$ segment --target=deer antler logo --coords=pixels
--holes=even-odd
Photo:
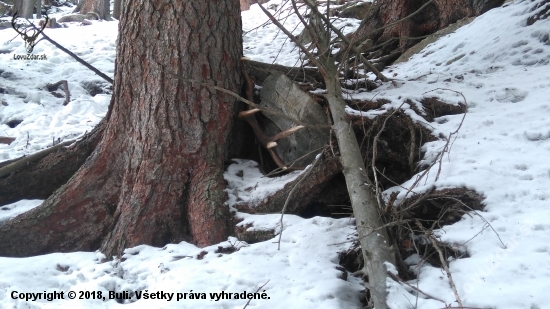
[[[18,26],[15,22],[18,17],[18,12],[16,11],[11,21],[12,27],[22,38],[25,42],[26,49],[29,54],[33,52],[34,47],[40,40],[36,42],[35,41],[39,34],[43,31],[47,24],[49,20],[48,14],[45,14],[45,21],[43,24],[41,29],[37,29],[31,25],[30,26],[34,28],[30,28],[27,26],[24,27],[20,25]]]

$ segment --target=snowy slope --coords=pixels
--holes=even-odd
[[[437,232],[442,240],[465,248],[471,257],[449,262],[451,271],[464,306],[479,308],[550,308],[550,302],[543,296],[550,285],[550,161],[548,157],[550,150],[550,20],[540,20],[527,27],[527,20],[538,1],[517,1],[489,12],[452,34],[442,38],[405,63],[389,68],[385,73],[396,79],[371,93],[355,94],[356,98],[377,96],[392,101],[385,108],[400,106],[404,99],[418,100],[427,96],[436,96],[449,103],[463,102],[462,96],[448,89],[464,93],[469,109],[463,125],[449,155],[445,155],[440,178],[436,183],[433,174],[418,192],[435,185],[439,188],[465,186],[483,194],[487,212],[481,213],[496,231],[506,246],[502,245],[497,236],[478,216],[466,216],[460,221]],[[0,308],[243,308],[247,300],[210,300],[209,293],[228,292],[235,293],[254,292],[269,280],[262,289],[270,299],[252,300],[248,308],[359,308],[359,281],[351,276],[347,282],[337,278],[337,252],[349,247],[348,238],[354,234],[352,220],[321,218],[304,219],[286,215],[281,251],[277,251],[276,239],[248,246],[232,238],[221,244],[201,249],[186,243],[174,244],[161,248],[142,246],[128,249],[121,260],[104,262],[102,253],[53,254],[23,259],[0,258]],[[110,97],[106,95],[91,96],[78,85],[84,81],[101,79],[46,42],[39,43],[34,53],[46,53],[48,61],[32,63],[12,60],[14,54],[25,53],[21,39],[4,44],[15,36],[12,29],[0,30],[0,53],[0,87],[12,89],[0,97],[8,106],[0,105],[0,135],[18,137],[12,145],[0,145],[0,160],[6,160],[47,147],[53,138],[69,139],[91,129],[105,113]],[[117,22],[96,22],[93,26],[47,30],[47,34],[112,76]],[[267,20],[254,5],[251,10],[243,13],[244,30],[260,27],[244,35],[245,55],[256,60],[292,65],[299,61],[298,53],[272,25],[260,26]],[[393,282],[389,284],[392,308],[444,308],[448,303],[457,306],[444,271],[426,264],[415,267],[420,279],[409,283],[442,300],[447,304],[411,292],[410,288]],[[104,297],[111,290],[187,293],[206,293],[206,299],[176,301],[132,299],[132,304],[119,305],[115,300],[80,300],[28,301],[11,299],[12,292],[101,291]],[[254,165],[239,161],[225,173],[231,192],[242,193],[248,182],[235,176],[234,170],[244,169],[260,189],[266,182],[258,178]],[[39,88],[61,79],[68,79],[73,101],[62,107],[62,100]],[[279,215],[240,215],[248,223],[253,222],[256,229],[278,229]],[[455,131],[463,115],[443,116],[430,126],[435,135]],[[443,140],[424,145],[427,161],[444,146]],[[23,202],[0,207],[0,211],[12,212],[34,206],[37,202]],[[215,254],[218,246],[228,247],[232,245],[243,248],[231,254]],[[25,120],[13,129],[2,124],[13,119]],[[261,198],[270,189],[266,187],[247,199]],[[287,22],[289,27],[297,25],[297,19],[291,16]],[[406,112],[415,119],[421,120],[410,108]],[[280,185],[268,180],[272,189]]]
[[[110,98],[109,94],[98,94],[93,97],[82,87],[88,83],[96,83],[103,88],[108,87],[108,83],[44,39],[35,46],[33,53],[39,55],[45,54],[48,60],[14,60],[15,55],[26,54],[24,42],[11,28],[0,30],[0,86],[3,90],[0,96],[0,113],[0,136],[9,136],[17,139],[10,145],[0,144],[0,161],[17,158],[51,146],[53,141],[73,139],[94,127],[106,113]],[[117,22],[96,22],[92,27],[79,27],[75,24],[66,29],[46,29],[44,33],[112,78],[114,73],[115,46]],[[44,87],[49,83],[55,83],[61,80],[67,80],[71,97],[71,103],[63,107],[64,98],[56,98]],[[5,124],[13,120],[23,120],[17,127],[11,128]],[[65,95],[60,88],[57,93]]]
[[[435,185],[439,188],[465,186],[484,195],[486,210],[483,215],[497,232],[506,246],[502,245],[497,236],[478,216],[464,216],[461,221],[438,231],[442,241],[464,247],[471,257],[451,262],[450,269],[464,306],[479,308],[550,308],[550,302],[545,295],[550,283],[550,233],[550,123],[550,19],[538,21],[527,27],[527,19],[543,9],[531,11],[539,1],[517,1],[507,6],[492,10],[456,32],[441,39],[405,63],[392,68],[399,87],[389,84],[378,89],[379,97],[402,103],[399,97],[420,98],[434,95],[450,103],[462,102],[462,97],[448,89],[463,92],[468,104],[468,114],[449,155],[444,158],[440,179],[434,183],[435,171],[424,188]],[[455,300],[446,276],[440,269],[425,265],[419,269],[419,288],[449,303]],[[391,297],[395,308],[412,308],[410,302],[416,304],[415,297],[405,292],[403,288],[393,285]],[[438,118],[434,131],[447,135],[458,127],[463,115]],[[445,304],[432,300],[424,300],[422,294],[418,300],[418,308],[442,308]],[[428,157],[433,157],[444,145],[443,140],[424,145]],[[387,191],[400,191],[398,187]],[[404,186],[412,184],[413,179]]]

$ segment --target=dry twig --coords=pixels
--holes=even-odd
[[[300,180],[297,182],[289,193],[286,199],[285,203],[281,212],[280,225],[280,230],[278,244],[278,250],[280,250],[280,246],[283,230],[283,217],[287,207],[290,200],[290,199],[298,187],[301,182],[308,177],[310,173],[311,173],[323,154],[324,150],[316,157],[316,158],[309,169],[302,174]]]

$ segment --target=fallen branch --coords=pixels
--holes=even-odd
[[[388,275],[393,278],[393,279],[402,283],[408,286],[414,290],[428,297],[429,298],[439,301],[446,304],[445,301],[444,301],[425,292],[416,287],[415,287],[408,283],[404,281],[400,278],[394,274],[390,272],[388,272]]]
[[[268,281],[257,289],[255,293],[257,293],[271,280],[269,279]],[[249,304],[252,299],[250,298],[243,308],[243,309],[247,309],[246,308]]]
[[[61,80],[57,82],[52,84],[47,84],[46,87],[50,92],[54,91],[58,89],[60,85],[63,85],[63,89],[65,93],[65,100],[63,104],[65,107],[70,101],[70,94],[68,86],[68,82],[65,80]]]
[[[455,296],[455,298],[459,306],[459,308],[463,308],[463,305],[454,282],[446,260],[443,253],[437,243],[438,242],[430,231],[426,230],[417,219],[416,225],[425,233],[426,238],[430,240],[434,248],[438,253],[440,261],[445,271],[449,281],[450,286]]]
[[[340,158],[352,207],[361,244],[361,248],[365,263],[365,268],[369,278],[369,288],[374,306],[378,309],[388,309],[387,298],[387,283],[388,277],[386,263],[395,264],[395,258],[391,241],[386,232],[382,230],[375,235],[363,236],[372,230],[383,225],[372,189],[372,185],[365,172],[365,167],[356,137],[347,116],[335,59],[322,51],[329,50],[330,25],[323,25],[320,14],[312,14],[311,18],[316,19],[311,25],[317,33],[318,42],[321,47],[319,57],[314,56],[282,25],[260,4],[259,6],[275,25],[283,31],[318,68],[324,78],[327,92],[324,97],[328,103],[334,123],[333,127],[340,152]],[[315,6],[310,1],[308,5]]]
[[[107,81],[112,84],[114,83],[113,79],[112,79],[87,62],[79,57],[50,38],[42,31],[41,34],[43,37],[45,39],[55,46],[63,51],[80,63],[82,64]],[[37,31],[39,31],[39,29],[31,22],[27,19],[27,20],[33,28]]]

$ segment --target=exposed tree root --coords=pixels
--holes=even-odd
[[[37,154],[11,161],[7,164],[1,165],[0,172],[0,205],[12,203],[22,199],[46,199],[57,189],[67,182],[86,160],[95,148],[100,140],[105,127],[106,121],[102,120],[85,138],[77,142],[72,146],[67,148],[57,145],[51,148],[45,150],[50,153],[47,153],[43,156]]]
[[[436,250],[430,240],[425,237],[426,231],[431,231],[456,222],[464,215],[476,211],[482,210],[484,206],[482,202],[484,197],[476,192],[464,187],[459,188],[449,188],[437,190],[434,188],[423,194],[414,196],[402,202],[398,208],[392,208],[391,213],[386,213],[389,222],[397,222],[401,223],[391,227],[392,234],[396,237],[400,246],[400,252],[404,259],[413,254],[419,254],[424,260],[437,267],[442,267],[440,255],[443,254],[446,261],[449,257],[458,258],[467,256],[467,252],[458,246],[438,242],[439,250]],[[422,224],[422,228],[420,228],[413,223]]]
[[[423,107],[423,111],[419,111],[415,104],[409,100],[405,100],[415,112],[420,115],[429,122],[433,122],[435,118],[447,115],[454,115],[461,114],[465,113],[467,109],[466,105],[460,103],[457,105],[446,103],[442,101],[436,97],[428,97],[420,101]]]
[[[397,211],[402,213],[405,218],[416,218],[420,220],[425,227],[429,228],[433,227],[438,228],[458,222],[465,213],[472,211],[478,211],[483,209],[483,196],[472,190],[463,187],[461,188],[450,188],[433,191],[427,195],[415,196],[408,199],[406,203],[402,204]]]
[[[393,116],[388,119],[385,129],[380,135],[377,145],[375,164],[377,171],[383,175],[379,179],[379,184],[384,189],[404,182],[412,177],[417,170],[416,162],[420,161],[422,154],[414,149],[420,149],[423,144],[436,139],[429,130],[422,125],[415,122],[401,111],[397,111]],[[373,139],[381,128],[386,117],[380,116],[373,119],[364,118],[353,123],[356,133],[361,142],[361,150],[368,166],[371,164],[373,152]],[[373,171],[368,169],[369,177],[373,177]],[[414,144],[410,143],[414,140]]]
[[[286,214],[298,214],[303,211],[306,207],[325,186],[330,180],[341,172],[342,168],[338,158],[332,157],[327,157],[326,154],[314,168],[310,175],[299,184],[296,195],[294,194],[288,204]],[[239,211],[250,213],[276,213],[281,211],[284,204],[289,193],[298,181],[298,179],[291,182],[287,183],[283,189],[278,191],[273,195],[268,197],[258,205],[239,204],[235,206]]]

